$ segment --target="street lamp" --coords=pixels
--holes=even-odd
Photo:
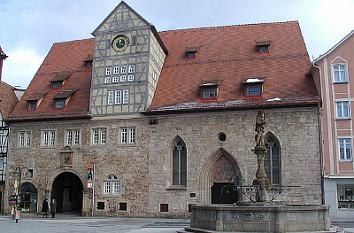
[[[21,214],[21,205],[20,188],[21,184],[22,174],[24,170],[27,170],[27,174],[28,172],[29,174],[28,167],[24,166],[25,167],[16,167],[14,173],[13,171],[13,175],[17,178],[16,179],[14,183],[15,193],[16,199],[16,203],[14,206],[14,211],[16,223],[20,220]]]

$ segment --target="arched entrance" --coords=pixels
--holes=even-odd
[[[78,176],[71,172],[64,172],[57,176],[54,180],[51,191],[51,198],[56,200],[57,204],[57,213],[69,212],[75,213],[81,213],[82,209],[83,197],[83,184]]]
[[[214,204],[231,204],[235,203],[240,200],[241,200],[242,194],[236,187],[237,185],[241,185],[242,176],[238,164],[230,153],[221,148],[217,151],[209,158],[205,164],[201,173],[201,191],[202,203],[203,205]]]
[[[21,211],[31,213],[36,213],[37,211],[37,189],[33,184],[28,182],[25,182],[21,184],[20,189],[21,207]]]

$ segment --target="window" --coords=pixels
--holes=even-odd
[[[122,95],[121,90],[116,90],[115,93],[115,104],[121,104],[122,100]]]
[[[269,49],[271,42],[269,41],[259,41],[257,42],[256,43],[257,50],[260,54],[269,53]]]
[[[339,140],[338,138],[339,150],[339,159],[342,160],[351,160],[352,158],[352,146],[351,139],[349,138],[340,138]]]
[[[126,81],[126,77],[128,76],[124,75],[121,75],[120,78],[120,82],[125,82]]]
[[[168,204],[160,204],[160,212],[168,212]]]
[[[105,77],[104,82],[105,83],[110,83],[111,81],[111,77]]]
[[[217,88],[215,87],[209,87],[207,88],[202,88],[202,99],[216,99],[217,93]]]
[[[60,80],[58,81],[52,81],[52,88],[54,89],[62,87],[63,81],[64,80]]]
[[[193,59],[196,58],[196,55],[198,48],[192,47],[188,48],[185,50],[185,57],[189,59]]]
[[[47,147],[53,147],[55,145],[56,135],[56,131],[54,130],[43,130],[42,133],[42,146]]]
[[[280,185],[281,183],[280,174],[281,176],[281,170],[280,149],[280,145],[278,140],[272,133],[268,132],[266,136],[266,152],[264,160],[267,177],[270,184],[275,184]]]
[[[127,104],[129,101],[129,91],[127,90],[123,90],[123,99],[122,103],[125,104]]]
[[[173,185],[177,185],[186,186],[187,180],[187,151],[186,146],[184,142],[181,138],[178,137],[175,141],[173,151],[173,156],[172,163],[173,172],[172,183]]]
[[[103,183],[103,194],[108,195],[117,195],[121,194],[122,190],[121,183],[121,181],[117,179],[117,176],[111,174],[107,176]]]
[[[349,118],[349,101],[340,101],[336,102],[336,117],[339,118]]]
[[[121,67],[121,72],[122,74],[127,73],[127,67],[128,66],[124,65],[122,66]]]
[[[79,145],[80,143],[80,130],[73,129],[69,129],[67,130],[66,131],[66,145]]]
[[[119,74],[120,67],[118,66],[114,66],[113,73],[114,74]]]
[[[29,111],[33,111],[36,110],[38,101],[36,100],[30,100],[32,101],[27,101],[27,107]]]
[[[347,71],[347,65],[345,64],[333,64],[332,66],[334,81],[335,83],[339,83],[348,82]]]
[[[129,73],[134,73],[135,71],[135,65],[129,65],[128,72]]]
[[[119,79],[119,77],[118,76],[114,76],[113,78],[112,76],[112,83],[118,83]]]
[[[31,145],[31,131],[20,131],[19,134],[19,147],[30,147]]]
[[[107,102],[108,105],[113,105],[114,93],[114,91],[108,91],[108,95]]]
[[[132,75],[128,75],[128,80],[129,82],[133,82],[134,80],[134,75],[130,74]]]
[[[102,145],[106,144],[107,138],[107,129],[105,128],[96,128],[92,129],[92,144],[95,145],[102,144]]]
[[[123,127],[125,128],[121,128],[121,141],[120,139],[121,144],[134,144],[136,141],[136,131],[135,127],[129,127],[131,128]]]
[[[106,67],[105,72],[106,75],[111,75],[111,67]]]
[[[262,93],[262,89],[260,85],[256,85],[258,86],[246,86],[246,95],[249,96],[260,96]]]
[[[157,80],[157,73],[154,71],[153,70],[152,77],[153,81],[156,82]]]
[[[54,102],[54,108],[57,109],[61,109],[65,107],[65,99],[55,99]]]
[[[97,202],[97,210],[104,210],[105,208],[105,202]]]
[[[121,211],[127,211],[127,203],[125,202],[120,202],[119,204],[119,208],[117,208]]]

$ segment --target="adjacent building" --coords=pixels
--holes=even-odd
[[[352,31],[332,48],[314,61],[309,73],[311,73],[322,98],[321,124],[322,122],[322,143],[324,162],[324,183],[325,203],[331,206],[330,213],[333,218],[343,218],[354,217],[354,173],[353,150],[353,109],[354,84],[353,80],[354,76],[354,66],[353,68],[354,56],[353,52],[354,46],[354,31]]]
[[[255,118],[259,110],[264,110],[267,118],[267,154],[265,160],[269,182],[275,185],[290,185],[299,186],[282,195],[282,199],[294,202],[321,204],[321,168],[319,122],[319,97],[312,79],[306,76],[310,63],[298,22],[294,21],[270,23],[183,29],[158,32],[156,28],[125,3],[121,2],[93,32],[94,38],[66,42],[54,43],[27,90],[8,119],[11,125],[7,195],[14,193],[15,180],[19,180],[23,211],[35,212],[39,211],[44,198],[56,198],[59,212],[78,212],[83,214],[141,216],[186,216],[192,205],[203,204],[233,203],[246,198],[235,186],[252,184],[257,168],[257,160],[252,150],[255,146],[254,131]],[[14,171],[20,171],[20,176],[14,177]]]

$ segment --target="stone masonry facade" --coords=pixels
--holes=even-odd
[[[39,211],[43,198],[50,198],[53,180],[60,174],[67,171],[76,174],[83,182],[83,214],[90,214],[92,206],[92,195],[86,186],[87,178],[87,165],[95,163],[95,196],[94,215],[149,216],[188,216],[188,205],[195,204],[210,203],[210,193],[204,191],[210,189],[209,184],[204,184],[204,176],[213,174],[205,170],[205,165],[216,152],[222,150],[230,154],[238,166],[244,180],[244,185],[251,185],[257,168],[257,160],[252,150],[254,146],[254,126],[257,110],[246,111],[232,111],[146,116],[142,115],[123,119],[94,118],[89,120],[81,120],[16,123],[12,124],[10,141],[8,194],[13,193],[14,179],[11,168],[25,166],[30,158],[33,163],[33,178],[22,177],[22,183],[27,182],[34,184],[38,191],[37,203]],[[281,184],[299,186],[280,196],[280,198],[293,202],[321,204],[320,157],[318,127],[318,110],[315,106],[306,108],[286,108],[266,110],[266,131],[272,132],[279,140],[281,147]],[[183,139],[187,148],[187,187],[175,187],[171,185],[172,176],[171,161],[173,140],[178,136]],[[71,166],[63,166],[60,152],[65,146],[64,133],[66,129],[79,129],[81,134],[80,145],[71,147],[73,157]],[[122,184],[122,189],[120,195],[103,196],[103,181],[108,174],[115,174]],[[120,145],[120,131],[121,127],[136,127],[136,142],[132,145]],[[103,127],[107,129],[107,145],[92,145],[92,128]],[[45,148],[41,146],[42,137],[41,132],[46,129],[54,129],[57,134],[54,148]],[[32,134],[32,145],[28,148],[19,148],[19,133],[23,130],[30,130]],[[127,211],[122,211],[117,208],[119,202],[127,203]],[[160,204],[168,204],[168,212],[160,213]],[[217,139],[220,132],[225,133],[226,139],[223,143]],[[105,202],[105,210],[97,210],[97,202]]]

